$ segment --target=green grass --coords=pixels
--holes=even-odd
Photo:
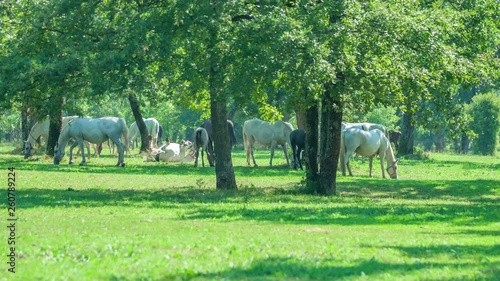
[[[40,156],[28,161],[10,153],[14,147],[0,146],[1,183],[7,184],[7,167],[16,167],[18,217],[16,234],[17,274],[6,273],[6,256],[0,280],[363,280],[497,280],[500,275],[500,158],[468,155],[433,154],[431,160],[423,161],[401,159],[398,180],[382,179],[377,160],[374,166],[374,178],[368,178],[368,163],[353,162],[354,178],[338,176],[338,197],[321,197],[301,194],[298,190],[305,173],[287,169],[283,155],[278,152],[272,168],[268,166],[269,152],[259,151],[257,157],[259,167],[247,167],[242,150],[233,152],[233,162],[239,187],[237,191],[215,191],[215,168],[193,168],[191,164],[145,162],[139,157],[126,157],[126,168],[115,167],[116,157],[110,156],[90,160],[86,166],[68,165],[65,158],[59,167]],[[8,249],[5,238],[1,248]],[[4,208],[4,219],[8,211]]]

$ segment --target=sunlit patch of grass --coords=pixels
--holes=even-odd
[[[223,191],[215,189],[215,168],[194,168],[191,163],[167,163],[145,162],[138,156],[126,156],[127,167],[115,167],[116,156],[93,157],[85,166],[67,165],[67,158],[58,166],[53,165],[51,159],[23,160],[21,154],[11,155],[12,147],[0,145],[0,171],[14,165],[16,169],[18,229],[16,242],[19,266],[15,277],[21,280],[310,280],[435,280],[495,280],[500,272],[500,250],[497,239],[500,227],[500,187],[498,158],[433,154],[430,160],[400,160],[400,180],[382,179],[378,162],[374,161],[374,178],[368,177],[368,163],[354,162],[354,177],[337,176],[337,196],[322,197],[303,194],[297,189],[304,176],[304,172],[287,169],[282,153],[277,152],[276,166],[268,167],[269,151],[257,151],[259,167],[248,167],[243,151],[233,151],[233,163],[239,190]]]

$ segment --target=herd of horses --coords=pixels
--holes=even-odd
[[[62,128],[56,145],[54,149],[54,164],[59,164],[65,153],[65,148],[72,139],[69,151],[69,163],[73,164],[73,149],[77,146],[82,153],[81,165],[85,164],[86,160],[84,150],[86,146],[90,159],[90,144],[94,145],[95,154],[99,155],[103,143],[107,141],[111,151],[110,140],[118,149],[118,159],[117,166],[125,166],[124,157],[129,148],[140,135],[138,127],[135,122],[128,128],[125,119],[116,117],[88,118],[75,116],[63,117]],[[397,150],[401,132],[393,130],[387,130],[384,125],[369,123],[352,123],[342,122],[341,134],[340,165],[343,175],[346,175],[346,167],[352,177],[350,158],[355,154],[362,156],[369,157],[370,177],[372,176],[373,158],[379,155],[382,175],[385,179],[385,171],[392,179],[397,179],[397,162],[391,145],[391,141]],[[280,145],[283,150],[288,166],[292,168],[287,151],[287,146],[291,145],[294,169],[303,169],[301,157],[306,145],[306,131],[299,129],[294,130],[290,123],[279,120],[272,123],[258,119],[252,119],[244,122],[243,129],[243,142],[246,153],[247,164],[257,166],[254,154],[257,145],[269,147],[271,151],[269,164],[271,167],[275,149]],[[214,166],[215,158],[213,146],[212,125],[209,119],[194,131],[193,142],[184,140],[180,143],[170,143],[167,137],[167,143],[162,146],[158,147],[161,137],[161,127],[158,121],[152,117],[144,120],[151,143],[150,151],[140,153],[147,161],[180,162],[189,162],[194,161],[194,166],[198,167],[199,153],[200,148],[202,166],[205,167],[204,156],[206,152],[209,166]],[[48,137],[49,125],[48,119],[34,125],[30,131],[25,147],[25,158],[31,157],[36,142],[39,137]],[[227,120],[230,146],[236,145],[236,136],[233,121]],[[388,163],[384,170],[384,161]]]

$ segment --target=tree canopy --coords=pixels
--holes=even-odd
[[[2,79],[0,83],[1,107],[6,108],[23,104],[44,115],[48,105],[62,106],[52,98],[61,98],[66,110],[85,99],[105,99],[109,97],[135,97],[139,106],[147,103],[153,107],[160,100],[166,99],[186,108],[202,110],[216,122],[225,122],[228,102],[236,103],[241,107],[256,104],[267,119],[280,116],[282,110],[316,111],[307,115],[321,117],[322,123],[311,120],[309,130],[317,131],[320,123],[322,141],[318,148],[325,162],[338,157],[338,142],[342,112],[347,109],[365,110],[375,104],[392,106],[404,112],[403,138],[409,137],[417,117],[431,115],[437,110],[450,117],[458,113],[455,107],[450,106],[457,97],[458,89],[498,81],[500,65],[498,59],[500,8],[496,0],[470,1],[439,0],[379,1],[194,1],[102,0],[84,1],[64,0],[60,1],[4,1],[1,5],[0,54]],[[230,150],[221,143],[227,133],[222,128],[216,139],[221,150],[215,152],[226,166],[216,173],[224,178],[234,178],[230,162]],[[335,193],[335,174],[324,162],[322,170],[314,173],[326,173],[324,193]],[[236,187],[236,182],[231,180],[217,185]],[[433,104],[434,110],[424,110],[427,104]]]

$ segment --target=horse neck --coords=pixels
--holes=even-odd
[[[60,151],[64,151],[65,147],[67,144],[69,140],[69,129],[70,125],[64,126],[60,133],[58,140],[59,149]]]
[[[39,138],[41,134],[40,129],[41,127],[39,123],[36,123],[32,128],[29,133],[28,140],[29,144],[30,142],[31,147],[34,147],[35,145],[36,139],[38,139]]]
[[[386,153],[386,158],[389,165],[394,163],[396,160],[394,153],[391,146],[390,142],[388,142],[388,147]]]

